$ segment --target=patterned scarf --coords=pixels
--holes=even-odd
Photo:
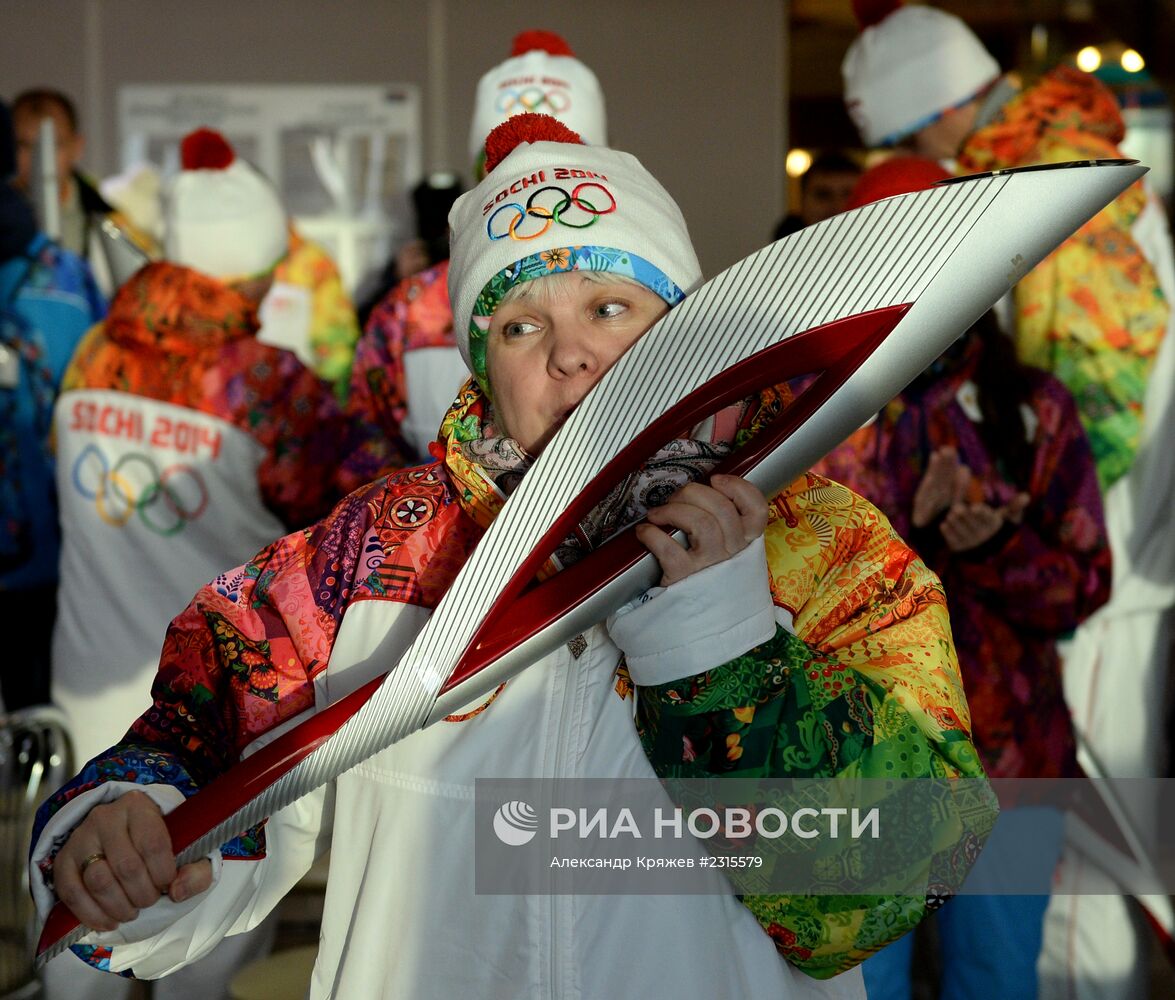
[[[673,492],[690,482],[704,480],[719,462],[765,427],[791,403],[792,395],[786,386],[775,386],[730,406],[695,427],[688,438],[671,439],[643,465],[620,481],[563,542],[539,576],[545,578],[607,542],[618,533],[643,518],[648,509],[664,503]],[[444,449],[444,460],[459,491],[459,501],[466,512],[484,530],[492,520],[535,460],[516,441],[504,435],[496,424],[493,406],[472,378],[463,387],[443,421],[440,436]]]

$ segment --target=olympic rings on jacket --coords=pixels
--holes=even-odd
[[[146,527],[160,536],[172,536],[203,514],[209,503],[208,489],[200,474],[190,465],[174,464],[161,471],[150,456],[140,453],[129,453],[119,456],[112,469],[106,456],[98,446],[92,443],[84,448],[75,461],[72,472],[73,485],[80,496],[93,502],[102,521],[114,527],[124,527],[136,512]]]
[[[595,181],[586,181],[577,185],[571,193],[556,185],[548,185],[538,189],[528,198],[525,208],[517,202],[504,203],[492,213],[487,221],[487,232],[491,240],[499,240],[508,237],[517,241],[533,240],[542,236],[555,223],[578,229],[585,229],[594,224],[600,216],[615,212],[617,205],[615,198],[605,186]],[[599,189],[608,199],[608,207],[599,207],[580,194],[589,187]],[[541,194],[550,191],[556,192],[562,197],[551,207],[535,203]],[[519,229],[528,218],[541,219],[544,223],[536,232],[520,233]],[[495,221],[501,213],[512,209],[515,213],[503,230],[502,223],[495,228]],[[584,217],[587,221],[574,221]]]
[[[570,97],[563,88],[543,88],[537,85],[530,85],[520,89],[506,88],[500,91],[496,104],[496,111],[507,116],[519,113],[537,112],[546,107],[555,117],[564,114],[571,106]]]

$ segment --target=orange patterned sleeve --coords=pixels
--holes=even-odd
[[[886,517],[870,502],[838,484],[809,472],[771,499],[771,518],[766,537],[768,561],[775,603],[792,613],[796,634],[813,648],[833,656],[842,665],[878,682],[928,729],[946,737],[951,731],[970,740],[970,719],[952,639],[946,598],[938,578],[894,531]]]

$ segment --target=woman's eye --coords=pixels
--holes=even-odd
[[[596,315],[602,318],[611,318],[620,315],[628,309],[627,304],[617,301],[611,301],[599,304],[596,308]]]

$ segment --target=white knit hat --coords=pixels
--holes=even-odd
[[[845,102],[850,115],[867,146],[888,145],[932,123],[942,112],[967,102],[1001,75],[998,63],[962,20],[941,10],[924,6],[902,6],[892,0],[865,2],[857,0],[854,4],[864,29],[849,48],[842,64]]]
[[[577,137],[548,116],[528,115],[514,118],[496,128],[487,141],[489,173],[477,187],[461,196],[450,211],[451,252],[448,285],[458,346],[467,365],[488,392],[485,371],[485,338],[493,312],[508,289],[524,281],[571,270],[609,271],[637,280],[673,306],[701,280],[701,272],[682,214],[673,199],[633,155],[601,147],[578,144]]]
[[[181,144],[182,171],[171,181],[166,198],[164,243],[166,259],[218,278],[241,278],[269,271],[288,252],[287,216],[274,188],[259,172],[237,157],[223,136],[210,129],[198,129],[184,138]]]
[[[482,152],[486,137],[494,127],[511,116],[522,113],[541,113],[555,117],[581,136],[584,142],[593,145],[607,145],[605,103],[599,83],[594,73],[575,57],[565,40],[553,32],[533,30],[520,33],[514,38],[512,56],[483,75],[477,87],[469,140],[470,162],[476,162]]]
[[[161,180],[158,170],[149,163],[141,162],[132,165],[121,173],[106,177],[100,182],[99,190],[103,198],[118,211],[126,216],[132,224],[155,240],[161,239],[163,231]]]

